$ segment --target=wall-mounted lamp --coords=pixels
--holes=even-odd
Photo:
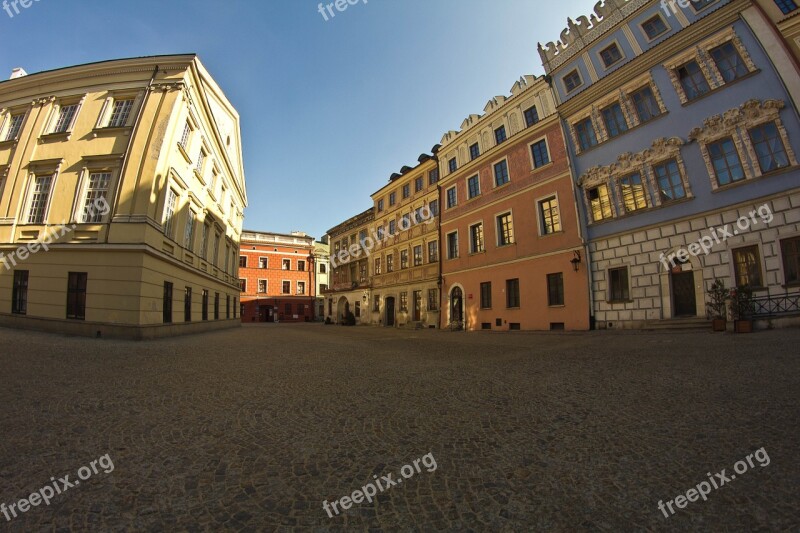
[[[582,260],[580,251],[574,251],[574,256],[570,261],[572,265],[575,272],[578,272]]]

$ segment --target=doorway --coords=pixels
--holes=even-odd
[[[450,299],[450,319],[451,323],[463,323],[463,290],[457,286],[452,289]]]
[[[388,297],[385,299],[386,317],[386,327],[393,327],[395,324],[395,297]]]
[[[417,322],[421,321],[422,296],[422,291],[413,291],[414,304],[413,321]]]
[[[671,273],[674,317],[682,317],[697,316],[697,310],[695,286],[694,274],[693,270],[688,272]]]

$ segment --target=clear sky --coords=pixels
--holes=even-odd
[[[557,40],[568,18],[591,13],[594,0],[360,0],[326,22],[318,10],[318,0],[138,0],[134,2],[87,0],[37,0],[12,18],[0,10],[0,77],[7,78],[13,67],[23,66],[29,73],[100,60],[162,54],[197,53],[241,115],[244,157],[249,203],[245,216],[246,229],[282,232],[301,230],[318,237],[330,228],[371,206],[370,195],[386,184],[390,175],[405,165],[414,166],[419,155],[430,150],[448,129],[458,130],[465,117],[482,111],[490,97],[510,94],[511,85],[523,74],[543,74],[536,43]]]

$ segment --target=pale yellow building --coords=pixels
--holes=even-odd
[[[28,75],[16,70],[13,78],[0,84],[0,253],[0,325],[85,335],[148,338],[239,326],[238,248],[246,197],[238,113],[194,54],[107,61]]]
[[[370,319],[371,324],[393,327],[437,327],[439,323],[440,304],[439,201],[439,175],[438,162],[435,156],[423,154],[415,168],[403,167],[400,172],[391,176],[388,184],[372,195],[375,217],[373,228],[377,245],[373,251],[370,264],[373,275],[371,280]]]

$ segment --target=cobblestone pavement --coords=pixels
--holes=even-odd
[[[459,531],[799,530],[800,524],[798,420],[800,388],[799,330],[770,331],[740,336],[707,333],[475,334],[296,325],[263,325],[192,337],[141,343],[73,338],[0,329],[0,503],[11,504],[65,474],[76,481],[79,468],[108,453],[115,470],[98,474],[9,522],[0,513],[0,531],[202,531],[206,530],[279,531],[376,530]],[[381,494],[373,504],[362,503],[330,519],[321,502],[335,501],[374,480],[432,452],[438,469],[422,472]],[[730,477],[735,463],[764,446],[771,464],[753,469],[666,519],[656,503],[673,499],[724,468]]]

